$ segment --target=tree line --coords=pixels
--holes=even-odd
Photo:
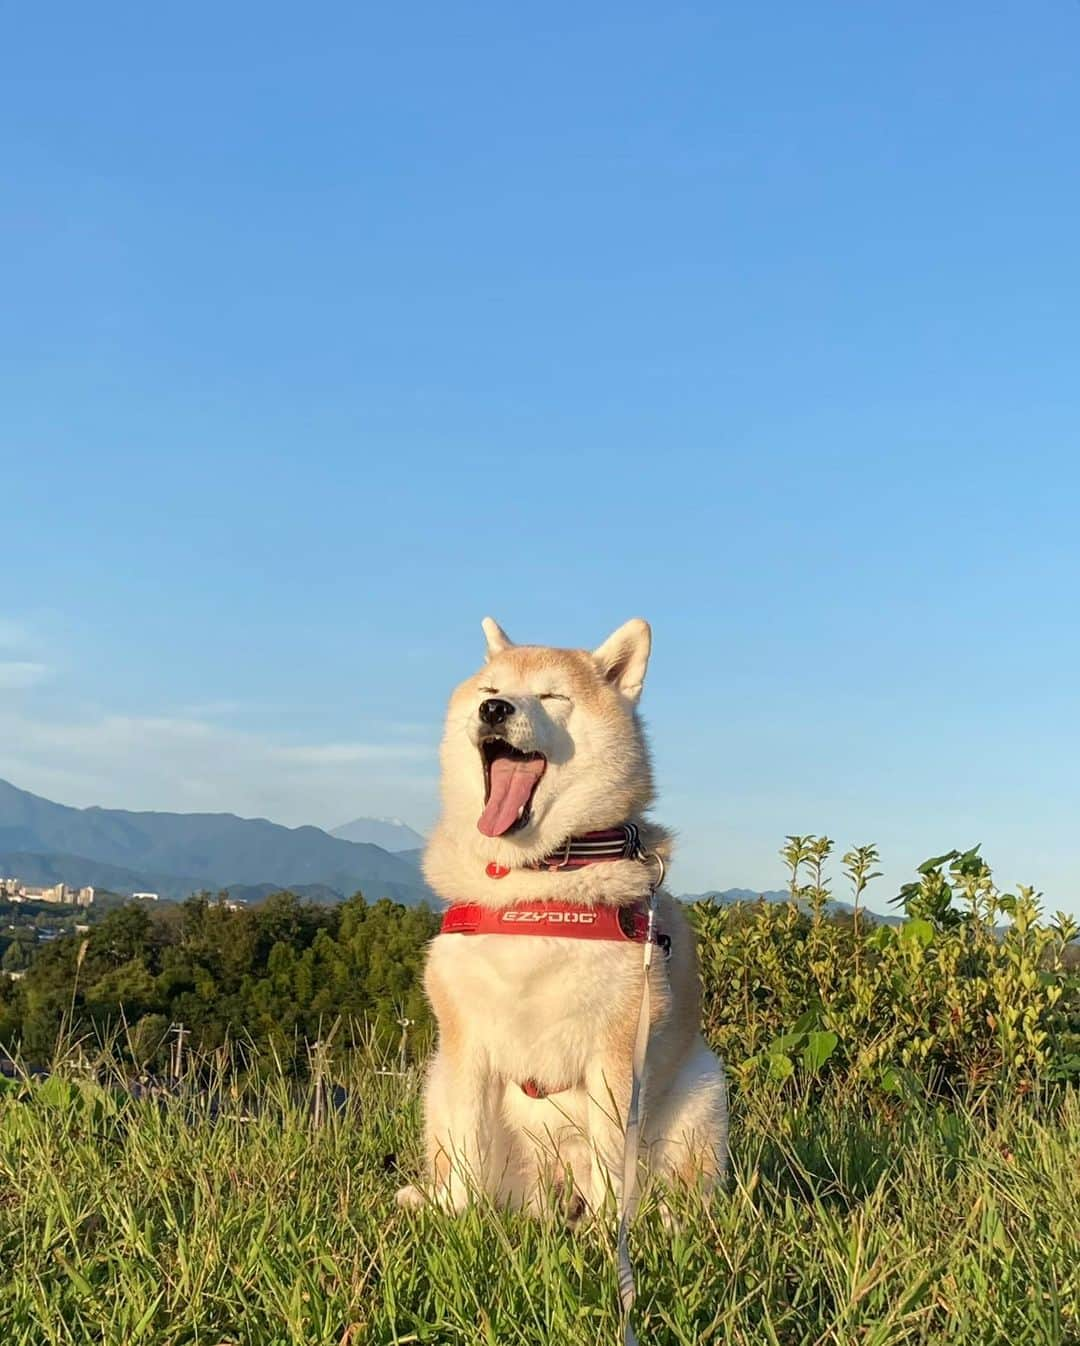
[[[20,980],[0,976],[0,1046],[32,1065],[48,1064],[60,1039],[114,1043],[137,1067],[154,1069],[167,1061],[169,1028],[182,1022],[190,1048],[207,1053],[229,1042],[248,1042],[292,1056],[339,1021],[389,1047],[397,1045],[406,1019],[414,1041],[425,1041],[431,1017],[419,982],[424,950],[439,920],[427,907],[404,907],[385,899],[369,904],[360,893],[337,906],[314,905],[284,891],[253,907],[234,908],[206,893],[152,909],[132,903],[112,912],[82,935],[66,935],[39,949]]]
[[[834,844],[826,837],[794,836],[781,852],[791,874],[788,904],[758,903],[732,907],[701,900],[688,909],[699,941],[705,1034],[726,1060],[736,1084],[823,1082],[840,1077],[879,1093],[956,1093],[1006,1080],[1016,1087],[1080,1080],[1080,924],[1062,912],[1047,920],[1034,889],[1000,892],[978,848],[939,855],[924,863],[894,901],[903,911],[896,926],[869,919],[861,909],[878,860],[874,846],[854,848],[842,858],[855,910],[833,912],[827,866]],[[104,1044],[139,1070],[167,1071],[174,1030],[183,1024],[185,1046],[203,1058],[229,1043],[248,1043],[288,1064],[304,1066],[310,1042],[331,1037],[336,1051],[360,1040],[419,1060],[432,1040],[433,1023],[422,989],[423,951],[439,925],[436,913],[383,899],[370,904],[359,894],[337,906],[318,906],[281,892],[257,906],[237,908],[203,893],[177,905],[125,905],[90,927],[36,947],[29,967],[18,980],[0,975],[0,1046],[33,1066],[50,1062],[58,1042]]]

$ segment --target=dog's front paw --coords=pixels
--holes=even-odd
[[[568,1230],[575,1230],[586,1221],[589,1214],[589,1209],[583,1194],[571,1188],[568,1193],[562,1194],[560,1202],[563,1220]]]
[[[409,1210],[417,1210],[426,1205],[428,1199],[418,1187],[410,1184],[398,1190],[395,1197],[395,1202],[399,1208]]]

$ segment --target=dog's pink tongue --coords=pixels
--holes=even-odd
[[[479,830],[485,835],[493,837],[503,835],[515,823],[522,809],[529,801],[536,783],[543,774],[546,764],[543,758],[528,760],[515,760],[508,758],[497,758],[490,765],[490,791],[488,800],[477,824]]]

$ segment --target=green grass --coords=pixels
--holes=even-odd
[[[137,1343],[365,1346],[369,1343],[529,1343],[574,1346],[621,1341],[611,1229],[600,1222],[567,1234],[558,1224],[476,1209],[459,1218],[397,1212],[392,1195],[400,1180],[382,1161],[393,1150],[408,1174],[417,1164],[417,1077],[377,1076],[362,1058],[353,1063],[353,1111],[317,1129],[280,1083],[270,1083],[265,1108],[253,1120],[198,1120],[189,1103],[75,1106],[61,1096],[0,1100],[0,1342],[16,1343]],[[1080,1097],[1074,1092],[1051,1105],[1017,1098],[995,1114],[913,1108],[890,1117],[870,1114],[857,1098],[783,1101],[766,1087],[733,1101],[733,1174],[728,1191],[705,1204],[689,1195],[675,1199],[682,1232],[668,1233],[648,1200],[632,1237],[640,1291],[635,1320],[642,1344],[723,1342],[738,1346],[799,1343],[1056,1345],[1080,1342]]]

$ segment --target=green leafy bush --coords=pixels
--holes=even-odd
[[[790,871],[790,902],[723,907],[711,902],[697,903],[692,914],[700,941],[706,1033],[740,1083],[761,1078],[836,1076],[890,1094],[970,1092],[1004,1080],[1023,1092],[1037,1082],[1080,1078],[1080,975],[1068,965],[1068,947],[1080,929],[1064,912],[1045,923],[1035,890],[1000,893],[978,847],[929,859],[895,899],[906,915],[898,925],[868,919],[861,904],[879,858],[873,846],[856,848],[842,858],[854,902],[849,912],[833,912],[825,865],[834,845],[827,837],[791,836],[781,853]]]
[[[1021,1089],[1080,1077],[1080,975],[1075,964],[1077,924],[1062,914],[1047,923],[1031,888],[1000,893],[977,848],[929,859],[895,899],[905,915],[890,926],[863,911],[867,889],[879,877],[875,847],[856,847],[841,858],[851,906],[838,911],[827,871],[834,847],[828,837],[790,836],[781,853],[790,875],[788,903],[696,904],[691,913],[700,938],[705,1034],[726,1059],[736,1082],[846,1082],[876,1096],[969,1094],[1001,1080]],[[112,912],[86,935],[63,937],[39,951],[21,981],[0,976],[0,1044],[35,1065],[52,1063],[58,1041],[111,1044],[134,1068],[169,1071],[182,1023],[187,1051],[213,1052],[236,1040],[305,1069],[308,1040],[332,1038],[336,1056],[357,1041],[373,1041],[402,1061],[422,1058],[433,1028],[420,983],[425,949],[438,924],[431,911],[355,898],[334,908],[316,907],[281,893],[255,908],[235,911],[202,895],[152,912],[133,906]]]

